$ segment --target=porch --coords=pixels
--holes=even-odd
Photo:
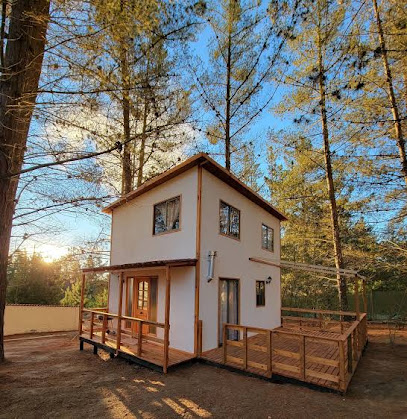
[[[93,345],[95,355],[98,347],[108,352],[113,356],[119,356],[160,371],[166,371],[174,366],[188,361],[194,358],[194,354],[175,349],[170,347],[166,347],[164,340],[157,337],[149,333],[145,333],[146,329],[150,327],[165,329],[165,324],[151,321],[142,320],[137,318],[108,313],[106,309],[82,309],[82,331],[79,338],[81,343],[81,349],[83,349],[83,343]],[[114,325],[122,322],[134,324],[138,325],[136,333],[133,332],[134,328],[124,328],[122,325],[120,330]]]
[[[98,347],[110,353],[111,357],[118,356],[166,373],[171,368],[181,363],[186,362],[196,357],[196,353],[185,351],[179,346],[170,341],[171,285],[173,276],[175,276],[175,286],[181,277],[185,277],[188,283],[190,276],[179,273],[175,268],[194,267],[197,259],[180,259],[176,260],[156,261],[83,269],[79,329],[80,348],[82,351],[85,343],[92,345],[96,354]],[[88,309],[84,307],[86,280],[88,274],[109,273],[108,308]],[[180,340],[180,333],[172,334],[171,341]],[[156,321],[157,309],[159,304],[160,321]],[[193,317],[190,325],[183,324],[193,331]],[[155,283],[154,299],[152,297],[152,283]],[[153,318],[150,304],[154,305],[155,311]],[[173,331],[180,325],[175,321]],[[157,292],[162,294],[158,299]]]

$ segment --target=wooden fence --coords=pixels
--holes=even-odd
[[[223,324],[223,363],[249,372],[271,377],[274,373],[321,386],[332,388],[342,392],[346,392],[367,341],[367,321],[365,312],[358,316],[353,312],[339,312],[290,309],[283,309],[291,311],[311,314],[317,318],[292,316],[283,320],[283,324],[289,322],[291,327],[283,327],[272,330],[233,324]],[[331,316],[339,316],[341,320],[333,320]],[[343,320],[347,317],[355,317],[355,320]],[[295,328],[291,322],[297,322]]]

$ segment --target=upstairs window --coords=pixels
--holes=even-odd
[[[229,205],[222,201],[220,201],[220,234],[222,234],[233,238],[240,239],[240,211],[237,209]]]
[[[273,252],[274,250],[274,229],[265,225],[266,224],[262,224],[262,249],[268,250]]]
[[[265,281],[256,281],[256,306],[265,306]]]
[[[180,196],[178,196],[154,205],[154,219],[153,234],[156,235],[161,234],[166,232],[175,231],[180,229]]]

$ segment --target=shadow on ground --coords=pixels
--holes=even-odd
[[[209,366],[198,364],[182,366],[166,375],[133,365],[119,359],[111,359],[102,350],[97,357],[92,352],[92,347],[85,345],[84,352],[78,352],[79,344],[73,333],[57,334],[29,339],[22,337],[9,338],[6,343],[7,362],[0,366],[0,418],[52,418],[56,417],[71,418],[134,418],[247,418],[340,418],[407,417],[407,331],[398,332],[395,344],[391,346],[386,329],[371,328],[368,347],[351,384],[348,394],[344,397],[338,394],[326,393],[290,384],[276,384]]]

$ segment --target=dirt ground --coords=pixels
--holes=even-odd
[[[79,344],[73,332],[42,336],[17,336],[8,338],[6,344],[7,363],[0,365],[0,418],[217,418],[407,418],[407,330],[398,331],[393,345],[389,343],[389,331],[375,327],[369,330],[369,345],[354,377],[346,396],[318,391],[297,385],[271,383],[210,366],[199,364],[183,366],[166,375],[133,365],[119,359],[110,359],[102,350],[97,357],[92,352],[92,347],[85,344],[85,350],[79,353]]]

